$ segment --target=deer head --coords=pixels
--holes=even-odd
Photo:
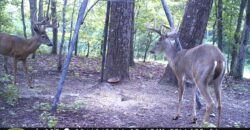
[[[151,51],[150,49],[150,53],[157,54],[162,52],[166,52],[173,51],[174,45],[174,41],[177,36],[177,32],[174,30],[170,31],[172,32],[167,32],[171,30],[170,28],[162,24],[160,25],[159,29],[156,28],[154,23],[154,28],[150,28],[149,25],[147,28],[151,31],[153,31],[160,35],[160,37],[156,43],[155,44],[155,45]],[[165,33],[164,31],[165,29]]]
[[[32,28],[36,34],[39,43],[41,43],[45,44],[49,46],[53,46],[53,44],[49,38],[46,31],[46,28],[50,27],[54,28],[58,28],[58,26],[59,26],[55,20],[51,23],[49,19],[47,19],[49,18],[45,19],[40,22],[35,22],[34,18],[32,21],[33,25],[32,23],[33,27]]]

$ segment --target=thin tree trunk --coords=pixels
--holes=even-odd
[[[223,9],[222,11],[223,7],[223,5],[222,0],[218,0],[217,11],[217,36],[218,40],[217,45],[218,43],[218,47],[222,52],[223,50],[223,31],[222,33],[223,29],[223,26],[222,21],[223,23],[222,13]]]
[[[51,0],[49,0],[48,3],[47,7],[46,18],[49,18],[49,12],[50,8]]]
[[[79,11],[77,22],[76,24],[74,33],[73,38],[71,42],[71,45],[69,51],[67,55],[66,60],[64,64],[63,70],[61,75],[59,83],[58,83],[56,95],[55,94],[53,102],[52,106],[51,111],[54,115],[56,113],[57,107],[59,100],[64,84],[65,79],[67,74],[68,69],[72,56],[72,54],[75,46],[74,42],[75,43],[77,39],[77,35],[79,32],[82,21],[84,16],[84,12],[85,12],[87,6],[88,0],[84,0],[82,3],[81,7]]]
[[[147,44],[146,45],[145,51],[143,59],[144,64],[146,61],[147,56],[150,45],[150,44],[152,41],[152,33],[149,32],[148,34],[148,38],[149,40]]]
[[[43,0],[39,0],[39,9],[38,16],[38,20],[41,21],[43,20]]]
[[[70,43],[72,35],[73,29],[73,22],[74,18],[75,8],[76,0],[74,0],[73,9],[71,16],[71,20],[70,31],[70,36],[69,40],[68,49],[70,48]]]
[[[110,12],[110,8],[111,2],[109,1],[107,1],[107,6],[106,13],[105,24],[103,36],[104,39],[103,42],[102,58],[102,62],[101,73],[101,82],[103,82],[104,76],[104,72],[106,59],[106,55],[107,41],[109,28]]]
[[[66,17],[65,19],[66,12],[67,0],[64,0],[63,10],[62,14],[63,18],[63,29],[61,42],[59,50],[59,58],[58,67],[58,71],[61,71],[62,65],[62,52],[64,43],[66,26]]]
[[[240,9],[238,17],[236,29],[234,34],[234,38],[235,42],[232,47],[231,60],[230,69],[230,73],[228,74],[233,75],[233,71],[235,67],[236,59],[238,54],[238,50],[237,52],[239,46],[240,40],[240,32],[242,23],[243,15],[247,0],[241,0]]]
[[[42,21],[43,19],[43,0],[39,0],[39,6],[38,17],[38,21]],[[36,50],[32,55],[32,59],[35,59],[36,54]]]
[[[90,43],[88,41],[87,45],[88,47],[87,48],[87,52],[86,57],[89,57],[90,47]]]
[[[130,66],[134,66],[135,65],[134,58],[134,33],[135,35],[134,21],[135,11],[134,13],[135,5],[135,1],[133,1],[132,6],[133,6],[132,9],[133,10],[131,16],[132,14],[132,21],[131,32],[130,47],[130,55],[129,62]]]
[[[79,34],[77,34],[77,39],[75,43],[75,49],[74,53],[75,51],[74,55],[77,56],[78,52],[78,44],[79,38]]]
[[[58,35],[58,28],[54,27],[53,30],[53,46],[51,54],[52,54],[56,55],[57,53],[57,49]],[[51,14],[53,23],[56,23],[57,22],[57,18],[56,14],[57,10],[56,5],[56,0],[52,0],[51,3]]]
[[[213,34],[212,40],[213,38],[213,46],[215,43],[217,38],[216,35],[216,29],[217,31],[216,27],[217,23],[217,20],[216,18],[213,25],[213,32],[212,36]],[[215,14],[215,17],[217,18],[217,2],[216,1],[214,2],[215,12],[214,10]]]
[[[30,18],[31,22],[31,26],[32,36],[35,36],[35,31],[34,33],[33,26],[34,26],[32,20],[34,20],[32,19],[37,20],[37,13],[36,15],[37,7],[37,0],[29,0],[30,4],[30,15],[31,17]],[[32,59],[36,58],[35,57],[35,51],[32,55]]]
[[[247,1],[246,18],[243,32],[240,46],[239,51],[238,57],[237,58],[237,62],[235,68],[235,70],[233,76],[236,79],[241,79],[243,78],[244,66],[246,56],[247,48],[247,44],[249,40],[250,24],[250,0]]]
[[[25,21],[24,8],[24,0],[22,0],[21,3],[21,13],[22,17],[23,29],[24,37],[27,38],[26,27]]]

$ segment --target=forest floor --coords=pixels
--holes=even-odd
[[[177,88],[174,86],[160,85],[157,83],[164,72],[166,65],[158,63],[148,62],[147,63],[137,62],[135,66],[130,68],[130,80],[115,84],[104,83],[100,83],[100,69],[101,63],[99,59],[93,58],[73,57],[60,100],[61,104],[55,117],[48,114],[52,100],[56,92],[58,82],[61,74],[57,72],[57,57],[46,55],[38,55],[35,60],[29,59],[30,67],[33,77],[33,90],[27,86],[25,77],[20,63],[17,77],[18,99],[14,106],[7,104],[4,100],[0,99],[0,127],[46,127],[50,124],[56,124],[56,127],[146,127],[199,127],[201,123],[205,110],[205,101],[202,100],[203,107],[197,112],[198,120],[198,124],[191,124],[191,114],[192,110],[191,99],[191,88],[186,88],[183,102],[182,117],[178,120],[171,120],[176,111],[177,103]],[[250,80],[235,81],[230,77],[226,76],[226,80],[224,80],[222,88],[222,112],[221,127],[250,127]],[[217,115],[216,107],[214,109],[215,117],[211,117],[210,122],[216,125]],[[1,66],[0,74],[4,73],[3,69]]]

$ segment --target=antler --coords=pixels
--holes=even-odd
[[[154,26],[155,27],[151,28],[148,22],[147,25],[146,25],[148,29],[157,33],[162,36],[162,35],[167,35],[165,34],[164,34],[163,29],[163,27],[167,29],[165,30],[171,30],[170,27],[169,27],[165,25],[164,25],[163,21],[160,25],[159,28],[156,28],[156,20],[154,17]]]
[[[34,26],[39,26],[45,29],[45,28],[49,27],[54,28],[58,28],[59,27],[59,23],[57,22],[56,18],[52,18],[54,19],[52,21],[50,17],[49,19],[48,17],[44,19],[41,21],[36,21],[34,17],[37,11],[35,10],[33,14],[32,23],[33,21]]]

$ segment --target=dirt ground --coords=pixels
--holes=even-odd
[[[182,110],[182,117],[178,120],[171,120],[176,111],[177,103],[177,88],[174,86],[161,85],[157,84],[158,81],[163,74],[165,65],[163,64],[149,62],[147,63],[137,62],[135,66],[130,69],[130,80],[117,84],[99,83],[100,75],[100,67],[101,63],[99,59],[91,58],[74,57],[71,63],[70,68],[60,100],[62,106],[55,117],[58,121],[56,127],[145,127],[199,127],[201,123],[205,110],[205,101],[202,99],[203,106],[201,110],[197,111],[198,120],[198,124],[191,124],[191,114],[192,110],[191,99],[191,88],[186,88],[184,98]],[[42,118],[45,111],[47,111],[51,108],[45,106],[51,104],[56,91],[60,75],[57,71],[57,57],[47,55],[39,56],[34,60],[29,60],[31,67],[33,78],[33,84],[34,88],[30,89],[26,84],[26,80],[20,64],[17,78],[18,86],[18,100],[14,106],[9,105],[2,99],[0,99],[0,127],[47,127],[48,123]],[[250,127],[250,80],[235,81],[230,77],[227,76],[223,83],[222,90],[222,114],[221,127]],[[215,117],[210,118],[211,123],[216,124],[217,116],[216,109],[214,108]],[[1,65],[0,73],[5,73]]]

